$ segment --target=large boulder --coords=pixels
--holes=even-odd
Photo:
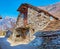
[[[6,33],[5,37],[7,38],[11,36],[9,35],[12,35],[12,33],[9,29]]]

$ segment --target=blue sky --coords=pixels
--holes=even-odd
[[[35,6],[46,6],[52,4],[56,4],[54,3],[60,2],[60,0],[0,0],[0,15],[4,18],[6,16],[10,16],[17,17],[18,15],[18,14],[17,10],[19,6],[23,3],[27,3],[31,4]]]

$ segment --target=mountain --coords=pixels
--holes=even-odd
[[[0,19],[0,30],[6,30],[12,28],[13,28],[16,23],[16,18],[14,18],[7,16],[9,17],[6,17],[2,19]]]
[[[51,14],[60,19],[60,2],[58,2],[58,3],[46,6],[42,7],[37,7],[43,9],[47,11]]]

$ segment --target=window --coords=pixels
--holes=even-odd
[[[54,20],[55,19],[51,16],[50,15],[50,20]]]

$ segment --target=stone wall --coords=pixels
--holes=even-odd
[[[28,18],[28,23],[30,27],[31,28],[35,30],[35,31],[42,30],[49,24],[50,20],[49,15],[44,14],[44,12],[39,13],[36,11],[30,8],[28,8],[28,16],[27,14]]]
[[[23,21],[23,16],[24,15],[20,14],[17,19],[17,22],[16,27],[21,27],[25,25],[23,25],[24,23],[23,24],[24,19]]]
[[[54,20],[56,21],[51,21],[46,28],[43,29],[45,30],[49,30],[47,31],[54,30],[60,30],[60,20]]]

